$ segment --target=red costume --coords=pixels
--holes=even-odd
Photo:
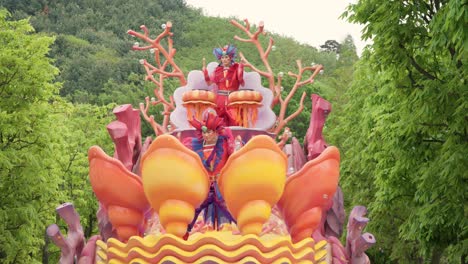
[[[230,130],[222,126],[224,120],[212,113],[208,112],[205,116],[203,123],[195,119],[189,122],[197,131],[197,137],[193,138],[189,138],[184,141],[184,144],[198,154],[205,168],[209,174],[211,184],[209,193],[207,198],[200,207],[196,209],[195,216],[192,223],[188,227],[188,233],[191,230],[199,214],[204,210],[204,220],[214,228],[219,229],[223,223],[230,223],[235,221],[228,211],[225,205],[217,184],[217,179],[221,170],[227,161],[228,157],[234,150],[233,138]],[[214,130],[218,136],[215,144],[206,144],[203,138],[202,131]]]
[[[217,59],[221,60],[222,56],[229,56],[231,60],[231,64],[227,67],[220,63],[216,68],[214,72],[209,77],[207,70],[204,70],[206,83],[215,83],[217,87],[216,93],[217,93],[216,103],[217,105],[216,109],[218,116],[222,117],[226,122],[230,126],[238,125],[235,120],[235,112],[230,110],[228,107],[228,98],[230,93],[239,90],[239,86],[244,84],[243,74],[244,70],[243,64],[235,63],[234,59],[236,56],[236,49],[233,45],[228,45],[222,48],[216,48],[213,52]]]

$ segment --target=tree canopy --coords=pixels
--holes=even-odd
[[[106,136],[105,125],[110,121],[108,108],[93,106],[75,106],[60,99],[58,93],[61,84],[53,81],[59,72],[47,55],[54,38],[35,33],[27,20],[10,21],[7,10],[0,10],[0,77],[0,164],[0,242],[0,259],[2,263],[39,263],[41,258],[51,255],[45,251],[45,227],[50,223],[55,222],[54,207],[66,201],[73,201],[79,205],[79,210],[89,229],[94,228],[93,221],[97,205],[87,180],[87,160],[86,149],[95,143],[106,147]]]
[[[466,262],[468,254],[468,224],[466,196],[467,192],[468,150],[468,100],[466,54],[468,11],[463,1],[386,1],[369,0],[350,5],[343,15],[351,21],[366,24],[362,37],[373,40],[372,46],[368,47],[356,68],[354,80],[347,94],[347,101],[338,129],[334,132],[340,140],[344,154],[342,183],[346,194],[352,193],[350,203],[368,203],[372,219],[370,228],[380,242],[373,255],[377,264],[392,260],[399,263],[447,263]]]

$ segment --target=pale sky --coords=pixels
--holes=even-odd
[[[286,1],[270,0],[186,0],[187,4],[194,7],[203,9],[205,15],[212,16],[227,17],[235,17],[242,20],[247,18],[252,25],[264,20],[265,30],[290,37],[301,43],[306,43],[317,48],[328,40],[332,39],[341,42],[349,33],[353,38],[359,55],[366,43],[361,40],[361,30],[363,26],[349,23],[338,18],[344,11],[348,4],[356,2],[352,0],[288,0]]]

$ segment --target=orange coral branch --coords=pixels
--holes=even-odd
[[[149,96],[145,98],[145,103],[140,103],[139,107],[142,114],[145,120],[150,124],[153,129],[156,136],[163,133],[163,130],[161,126],[154,120],[154,116],[148,116],[148,111],[150,104]],[[152,102],[153,105],[157,104],[157,101],[156,103]]]
[[[182,86],[186,84],[186,80],[184,75],[182,71],[178,65],[174,62],[173,58],[175,54],[175,49],[172,48],[172,39],[169,37],[174,34],[170,31],[172,27],[172,22],[167,22],[164,31],[160,34],[154,39],[150,39],[148,29],[143,24],[140,28],[144,31],[144,34],[138,33],[132,30],[127,31],[127,33],[141,39],[146,42],[150,44],[149,46],[141,47],[137,46],[133,46],[133,50],[144,50],[154,48],[156,52],[160,52],[165,58],[173,68],[173,72],[172,72],[170,77],[175,77],[179,78],[179,80]],[[165,36],[168,36],[168,49],[162,46],[160,42]],[[162,68],[161,71],[165,71]]]
[[[285,145],[287,141],[290,137],[292,135],[289,128],[287,126],[284,130],[284,131],[280,138],[280,142],[277,143],[277,144],[282,150]]]
[[[290,121],[294,118],[298,116],[303,109],[304,108],[303,103],[306,95],[305,91],[302,95],[299,108],[292,114],[286,118],[285,117],[287,106],[295,93],[298,89],[300,87],[309,83],[313,83],[315,77],[320,71],[324,67],[321,65],[315,65],[311,67],[307,67],[303,68],[300,60],[296,61],[298,68],[298,74],[290,72],[289,71],[288,75],[296,78],[296,81],[293,87],[284,100],[280,95],[278,100],[281,106],[280,112],[278,117],[277,124],[276,128],[274,128],[274,133],[279,133],[284,126]],[[313,71],[310,77],[305,80],[302,80],[303,74],[308,71]],[[281,80],[278,76],[279,81]]]
[[[260,57],[264,65],[267,70],[266,71],[262,71],[250,64],[243,54],[241,57],[244,61],[249,63],[245,65],[257,72],[268,79],[269,83],[269,87],[272,92],[274,92],[275,83],[274,82],[274,76],[270,65],[269,64],[268,59],[269,49],[271,50],[270,44],[266,53],[258,39],[259,34],[264,33],[264,25],[263,21],[260,22],[257,30],[254,34],[250,30],[250,25],[247,19],[244,20],[246,26],[241,25],[240,23],[235,20],[231,20],[230,23],[240,29],[250,38],[244,39],[234,35],[234,39],[244,42],[248,42],[253,43],[256,47],[260,55]]]
[[[149,50],[154,53],[155,66],[145,60],[141,60],[147,75],[145,79],[153,82],[156,86],[154,93],[157,99],[151,102],[152,105],[163,104],[164,110],[162,114],[164,115],[162,125],[155,122],[153,116],[148,117],[148,108],[150,104],[148,98],[146,98],[146,108],[143,103],[140,105],[140,109],[146,121],[148,121],[155,131],[156,135],[167,132],[170,121],[169,118],[170,114],[175,108],[174,100],[171,96],[168,101],[164,96],[164,79],[170,77],[178,78],[181,85],[182,86],[186,84],[186,80],[184,74],[177,64],[175,63],[174,58],[176,51],[173,47],[172,31],[172,22],[167,22],[162,33],[161,33],[154,39],[150,38],[148,29],[145,25],[139,26],[143,33],[139,33],[131,30],[127,33],[138,38],[149,44],[149,45],[141,47],[136,43],[133,47],[134,50]],[[167,37],[167,47],[164,47],[160,41]],[[169,65],[171,66],[172,70],[170,72],[166,70]],[[165,58],[164,62],[161,61],[161,55]],[[160,77],[156,79],[155,74]]]
[[[248,20],[249,19],[244,19],[244,22],[246,26],[245,27],[247,31],[250,31],[250,24]]]
[[[315,77],[323,68],[323,66],[321,65],[317,65],[312,67],[307,67],[303,69],[304,73],[306,71],[313,71],[313,74],[306,80],[300,83],[301,85],[309,83],[313,83]]]
[[[271,52],[274,42],[273,38],[270,37],[269,42],[267,49],[265,53],[265,56],[268,57],[270,52]]]
[[[294,118],[298,116],[304,107],[303,103],[306,95],[305,91],[302,95],[299,107],[294,113],[287,117],[286,116],[286,112],[287,106],[295,93],[297,92],[298,88],[309,83],[313,83],[315,77],[323,67],[319,65],[303,68],[300,60],[296,61],[298,69],[298,73],[288,72],[289,76],[296,78],[296,82],[284,100],[281,94],[282,90],[281,84],[283,73],[278,74],[277,78],[277,82],[275,85],[275,79],[271,68],[268,61],[268,58],[274,46],[274,40],[270,37],[268,45],[265,51],[258,39],[260,34],[265,34],[263,21],[260,22],[257,29],[254,33],[250,31],[250,25],[247,19],[244,19],[245,27],[235,20],[231,20],[230,23],[244,32],[248,38],[242,38],[236,35],[234,39],[244,42],[249,42],[255,45],[259,53],[261,59],[266,69],[266,71],[261,70],[252,65],[245,57],[244,54],[240,53],[241,61],[245,66],[250,68],[254,71],[267,78],[269,82],[269,87],[273,94],[272,108],[279,103],[281,107],[276,126],[271,130],[278,134],[286,124]],[[302,80],[304,73],[308,71],[313,72],[309,78]]]
[[[240,52],[239,55],[241,58],[241,60],[245,67],[249,67],[250,68],[261,75],[267,77],[269,77],[269,73],[267,72],[262,71],[257,68],[246,59],[242,52]]]
[[[259,35],[259,34],[263,33],[264,29],[264,22],[262,21],[260,21],[259,26],[256,32],[254,33],[253,38],[255,40],[257,40]]]
[[[274,131],[275,134],[279,133],[284,126],[290,121],[296,117],[301,113],[304,108],[304,100],[306,96],[306,92],[303,92],[298,109],[292,114],[285,119],[279,119],[278,122],[277,126]]]
[[[241,38],[236,35],[235,34],[234,39],[242,42],[252,42],[252,40],[251,39],[247,39]]]
[[[283,100],[281,96],[281,86],[282,82],[283,72],[279,72],[277,76],[277,81],[274,90],[274,97],[273,99],[272,106],[274,106],[277,104],[282,102]]]

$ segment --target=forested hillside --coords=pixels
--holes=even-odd
[[[312,47],[272,33],[276,47],[269,59],[275,73],[296,71],[296,59],[301,59],[304,65],[319,63],[325,66],[325,72],[316,78],[316,83],[301,88],[309,94],[318,93],[333,104],[333,110],[327,121],[324,134],[328,143],[339,146],[342,153],[342,167],[341,180],[347,209],[359,204],[368,206],[372,221],[367,230],[376,236],[378,244],[368,252],[373,263],[466,263],[468,254],[467,192],[468,148],[466,65],[466,54],[468,11],[462,0],[438,1],[418,1],[404,4],[397,1],[388,3],[372,0],[351,5],[343,17],[366,25],[365,36],[373,39],[374,44],[365,51],[359,62],[352,38],[328,41],[321,47]],[[212,49],[232,42],[260,69],[263,65],[254,47],[234,40],[233,35],[242,35],[227,19],[202,16],[202,11],[188,8],[182,0],[140,0],[136,1],[108,0],[0,0],[0,174],[0,263],[56,263],[60,252],[45,237],[45,227],[57,220],[53,209],[60,203],[71,201],[78,210],[87,237],[97,232],[96,213],[97,203],[89,185],[87,151],[91,145],[101,145],[110,155],[113,151],[105,126],[113,119],[112,110],[118,104],[131,103],[135,107],[147,96],[152,96],[152,84],[145,81],[140,59],[150,59],[151,53],[131,51],[136,40],[125,33],[129,29],[139,31],[139,26],[145,24],[155,37],[168,20],[173,23],[175,60],[185,73],[202,67],[202,58],[213,61]],[[309,123],[310,101],[306,99],[305,110],[289,125],[295,136],[302,140]],[[168,80],[164,87],[169,91],[176,89],[179,82]],[[290,114],[298,107],[300,93],[291,101]],[[293,85],[293,78],[284,78],[282,84],[286,91]],[[144,137],[152,134],[150,126],[142,121]],[[151,110],[159,118],[160,108]],[[269,35],[262,39],[267,43]]]

